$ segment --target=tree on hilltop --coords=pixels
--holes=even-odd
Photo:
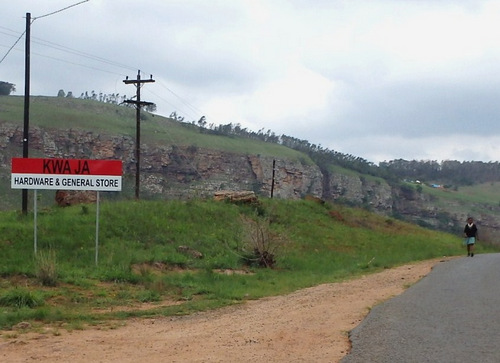
[[[15,86],[14,84],[8,82],[0,81],[0,95],[10,95],[11,92],[15,92],[16,91]]]

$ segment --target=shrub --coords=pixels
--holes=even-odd
[[[282,244],[280,239],[272,234],[270,230],[270,223],[268,218],[258,218],[254,220],[249,218],[243,217],[243,222],[246,234],[245,238],[244,257],[243,255],[244,262],[250,265],[256,265],[260,267],[264,267],[273,268],[276,262],[276,253]]]

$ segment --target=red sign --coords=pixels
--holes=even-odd
[[[12,164],[11,187],[14,189],[55,189],[78,190],[115,191],[121,191],[122,161],[112,160],[59,159],[31,158],[12,158]]]
[[[122,161],[114,160],[92,160],[70,159],[55,159],[33,158],[12,158],[12,173],[29,174],[63,174],[86,175],[111,175],[122,176]]]

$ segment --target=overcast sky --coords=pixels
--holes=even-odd
[[[299,138],[332,150],[361,157],[375,163],[396,159],[500,161],[500,1],[466,0],[199,0],[91,0],[57,13],[80,0],[17,0],[2,1],[0,20],[0,60],[4,57],[25,29],[27,11],[34,19],[31,28],[31,95],[56,96],[60,88],[77,96],[86,91],[135,95],[135,87],[123,83],[124,77],[135,78],[140,68],[143,78],[152,74],[156,82],[145,85],[141,92],[143,100],[156,103],[160,114],[168,117],[173,110],[189,121],[205,116],[208,123],[223,124],[238,123],[252,131],[263,129]],[[24,95],[24,36],[0,64],[0,80],[16,84],[16,95]]]

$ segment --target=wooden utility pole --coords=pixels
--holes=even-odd
[[[276,161],[277,160],[273,159],[272,173],[272,177],[271,192],[271,199],[273,198],[275,182],[275,169]]]
[[[141,96],[140,91],[142,84],[147,83],[152,83],[156,81],[152,79],[152,74],[149,79],[141,80],[140,71],[139,69],[136,80],[129,80],[128,77],[123,81],[126,84],[134,84],[136,87],[136,100],[127,100],[123,102],[133,104],[136,106],[136,143],[135,147],[136,161],[135,196],[136,199],[139,199],[140,181],[140,113],[142,106],[152,105],[155,103],[141,101]]]
[[[30,44],[31,22],[31,14],[26,12],[26,21],[25,44],[25,82],[24,105],[24,118],[23,141],[23,158],[28,158],[28,154],[29,148],[28,149],[29,133],[29,119],[30,111],[29,113],[30,99]],[[27,215],[28,195],[28,189],[22,189],[22,213]]]

